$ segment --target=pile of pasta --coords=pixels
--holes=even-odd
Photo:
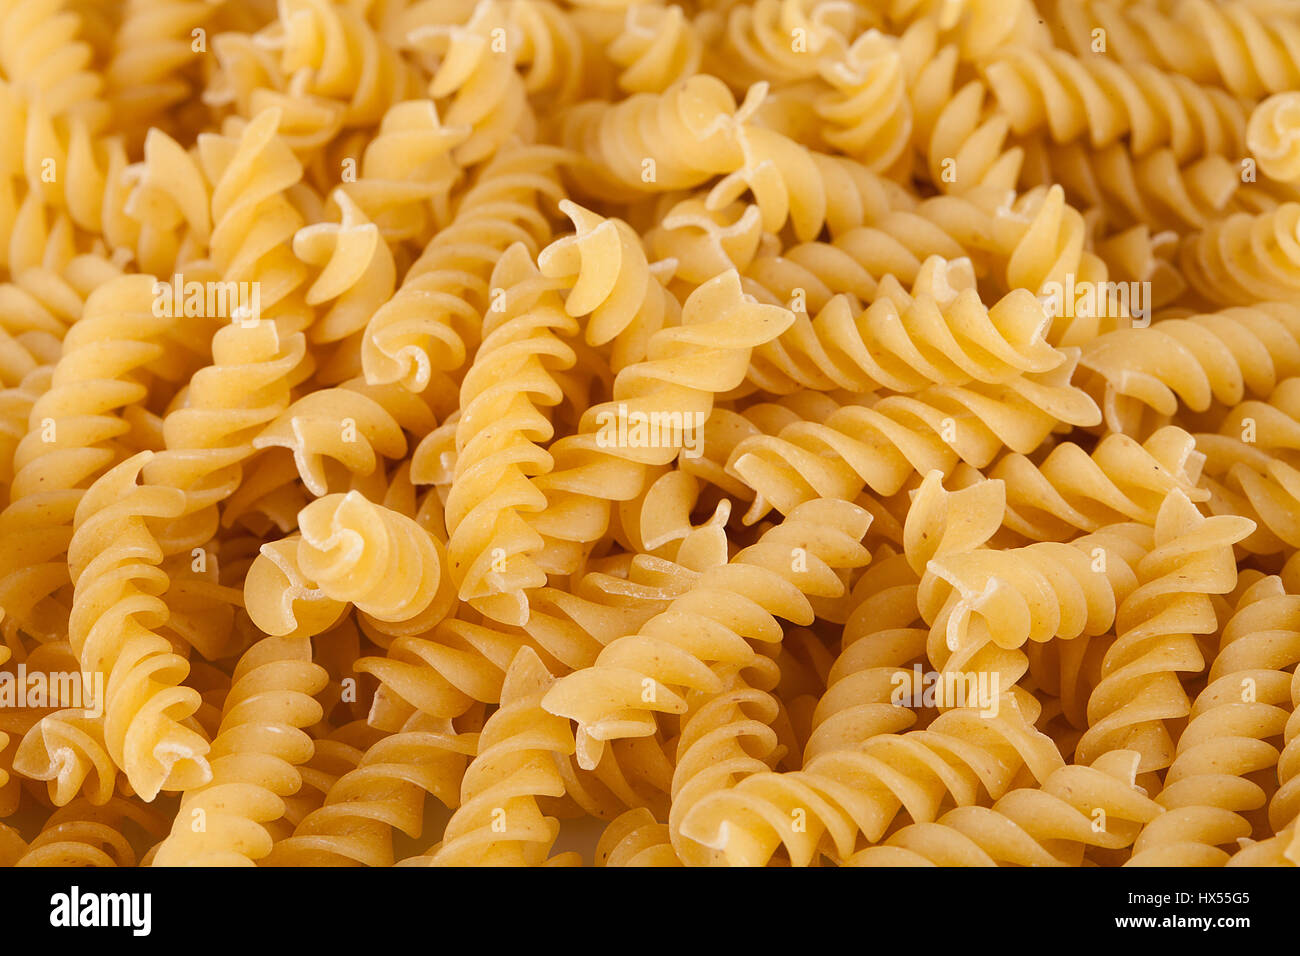
[[[1294,865],[1300,855],[1300,4],[1277,0],[0,0],[0,862],[15,865]]]

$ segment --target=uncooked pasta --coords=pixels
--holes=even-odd
[[[111,0],[0,0],[0,838],[0,863],[16,866],[1294,866],[1300,855],[1300,6],[1242,0]]]

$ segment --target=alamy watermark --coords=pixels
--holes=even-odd
[[[998,672],[925,671],[918,662],[909,670],[897,670],[891,676],[891,704],[902,707],[921,707],[947,709],[969,707],[978,709],[983,717],[994,718],[998,715],[1000,703],[1000,676]]]
[[[185,280],[182,274],[176,273],[169,282],[157,281],[152,286],[153,295],[152,312],[155,317],[201,317],[228,318],[245,326],[255,326],[260,319],[260,282],[250,282]]]
[[[97,718],[103,715],[104,699],[104,675],[100,672],[68,671],[36,671],[28,673],[25,663],[19,663],[14,672],[0,672],[0,708],[59,709],[81,709],[87,717]]]
[[[595,418],[597,427],[596,442],[599,448],[681,448],[684,458],[700,458],[703,452],[704,426],[707,416],[706,412],[652,411],[629,410],[626,404],[620,403],[615,410],[605,410],[598,412]]]
[[[1151,283],[1147,281],[1077,281],[1074,273],[1066,273],[1065,282],[1050,281],[1043,284],[1038,296],[1048,314],[1054,317],[1090,317],[1113,318],[1132,317],[1132,327],[1144,328],[1150,326],[1151,310]]]

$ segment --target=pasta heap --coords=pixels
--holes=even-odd
[[[17,866],[931,866],[1300,866],[1300,5],[1209,0],[216,0],[203,3],[0,0],[0,862]]]

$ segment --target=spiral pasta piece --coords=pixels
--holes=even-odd
[[[564,302],[565,312],[576,318],[585,318],[584,339],[591,345],[602,346],[612,342],[611,367],[616,373],[628,365],[644,359],[650,338],[666,325],[674,324],[680,318],[681,305],[660,283],[636,232],[622,220],[602,217],[569,200],[562,200],[558,206],[574,224],[576,234],[555,240],[538,254],[537,267],[542,275],[562,283],[567,290]]]
[[[212,364],[193,375],[188,405],[174,409],[164,418],[163,433],[167,448],[146,464],[145,476],[150,483],[184,489],[186,496],[185,513],[165,526],[158,537],[169,555],[208,543],[218,527],[218,505],[235,491],[242,475],[242,463],[252,456],[256,434],[289,404],[289,375],[301,364],[307,348],[302,333],[281,334],[270,320],[249,325],[237,321],[218,330],[212,341]]]
[[[1195,700],[1158,800],[1167,811],[1142,829],[1128,866],[1223,865],[1240,840],[1254,835],[1251,818],[1267,804],[1269,793],[1256,781],[1277,766],[1280,751],[1270,742],[1281,737],[1291,714],[1289,668],[1300,655],[1300,598],[1287,593],[1278,577],[1262,577],[1244,591],[1221,635],[1219,653],[1211,666],[1208,684]]]
[[[1199,435],[1198,442],[1207,455],[1206,471],[1211,492],[1211,508],[1217,515],[1232,506],[1258,524],[1256,531],[1241,545],[1253,553],[1274,554],[1300,538],[1295,519],[1297,491],[1295,456],[1292,451],[1297,447],[1296,413],[1300,408],[1300,379],[1291,378],[1281,382],[1265,400],[1250,400],[1237,405],[1222,421],[1218,434]]]
[[[448,125],[471,129],[471,135],[453,150],[454,159],[464,167],[489,160],[514,134],[522,131],[525,141],[532,138],[528,131],[535,125],[525,85],[515,68],[516,49],[523,47],[523,39],[507,5],[489,0],[476,4],[467,23],[423,26],[411,32],[408,41],[418,49],[436,56],[439,63],[427,90],[433,99],[447,101],[443,112]]]
[[[1207,302],[1221,306],[1253,306],[1261,302],[1293,300],[1300,284],[1300,203],[1288,202],[1254,216],[1243,211],[1209,224],[1202,230],[1184,238],[1178,261],[1192,289]]]
[[[149,808],[143,808],[120,797],[102,805],[95,805],[79,800],[57,809],[13,865],[27,867],[128,867],[137,865],[137,854],[130,837],[137,832],[152,841],[166,830],[165,820]]]
[[[1177,488],[1192,501],[1204,501],[1211,495],[1197,485],[1205,456],[1197,451],[1194,437],[1175,425],[1159,429],[1141,444],[1123,434],[1107,433],[1090,455],[1072,441],[1058,445],[1038,464],[1020,454],[1007,454],[990,468],[987,477],[1004,481],[1007,497],[1006,527],[1031,541],[1065,540],[1080,532],[1096,532],[1105,525],[1127,520],[1153,526],[1159,508],[1168,493]]]
[[[799,503],[823,496],[853,499],[865,486],[880,495],[894,495],[912,473],[952,472],[959,458],[977,468],[988,465],[1002,445],[1026,454],[1039,445],[1059,420],[1072,420],[1077,424],[1095,424],[1101,416],[1090,399],[1068,383],[1078,356],[1067,352],[1068,360],[1049,373],[1026,375],[1003,386],[935,386],[909,396],[893,395],[859,404],[843,405],[819,422],[801,421],[790,424],[774,436],[760,435],[745,439],[734,447],[726,469],[757,493],[745,521],[754,522],[772,506],[784,513]]]
[[[416,618],[428,610],[438,596],[443,563],[436,539],[412,519],[369,501],[356,491],[329,495],[312,502],[298,515],[302,536],[298,543],[297,560],[306,576],[331,600],[352,603],[361,611],[382,621],[402,622]],[[391,575],[392,564],[412,570],[406,575]]]
[[[1245,4],[1229,4],[1187,0],[1168,11],[1156,5],[1127,6],[1111,0],[1089,0],[1085,4],[1056,3],[1056,10],[1072,28],[1066,33],[1080,55],[1088,48],[1091,28],[1099,23],[1106,31],[1111,49],[1124,63],[1151,62],[1200,82],[1220,83],[1234,95],[1254,99],[1300,86],[1300,27],[1286,16],[1270,16]]]
[[[213,11],[212,4],[200,2],[173,3],[162,0],[128,0],[114,38],[113,53],[106,67],[107,93],[115,115],[135,131],[149,125],[176,103],[191,95],[191,84],[183,74],[183,68],[195,58],[196,52],[192,47],[194,31],[205,26]]]
[[[303,73],[307,78],[304,92],[335,100],[344,106],[343,120],[346,125],[377,124],[388,107],[401,100],[416,98],[419,85],[416,73],[367,22],[362,10],[318,0],[277,0],[278,17],[263,35],[264,41],[279,53],[279,65],[285,74]]]
[[[733,87],[743,88],[760,81],[786,85],[816,76],[819,62],[842,54],[854,34],[861,14],[850,5],[827,0],[757,0],[754,4],[733,6],[725,15],[714,14],[718,21],[702,23],[704,33],[719,33],[716,47],[706,61],[711,71],[723,73]]]
[[[538,207],[542,199],[557,198],[560,190],[555,168],[566,155],[558,149],[540,146],[522,146],[502,151],[485,166],[473,188],[464,195],[450,224],[436,235],[406,273],[396,294],[369,318],[362,344],[362,361],[366,382],[379,385],[398,382],[412,392],[425,392],[435,373],[454,372],[465,362],[467,350],[477,344],[481,318],[489,306],[491,272],[497,260],[513,242],[522,242],[534,255],[551,231]]]
[[[670,842],[668,825],[656,822],[653,814],[645,808],[636,808],[623,813],[608,824],[602,834],[595,851],[596,866],[614,867],[679,867],[683,865],[676,855]]]
[[[1161,809],[1135,782],[1138,753],[1120,750],[1107,753],[1092,766],[1073,765],[1058,768],[1043,781],[1041,789],[1016,789],[1001,797],[991,808],[972,806],[953,809],[932,823],[916,823],[898,830],[882,844],[859,851],[845,861],[845,866],[984,866],[1007,865],[1038,866],[1080,866],[1089,847],[1118,852],[1132,844],[1142,825],[1162,820]]]
[[[959,708],[940,715],[924,730],[870,737],[856,748],[830,751],[812,758],[801,771],[789,773],[757,772],[732,787],[719,790],[698,801],[681,825],[682,836],[718,853],[729,865],[764,866],[782,846],[793,865],[807,865],[825,851],[844,861],[852,855],[861,837],[869,843],[878,842],[895,816],[904,809],[915,822],[933,822],[946,798],[960,807],[975,805],[984,793],[996,800],[1009,790],[1017,773],[1025,770],[1042,783],[1064,763],[1050,739],[1035,730],[1010,695],[1001,701],[997,717],[987,718],[974,708]]]
[[[1214,632],[1217,624],[1209,595],[1229,593],[1236,584],[1236,564],[1230,547],[1250,534],[1255,522],[1237,516],[1202,517],[1181,491],[1171,491],[1156,516],[1153,550],[1137,564],[1138,586],[1121,603],[1115,620],[1117,636],[1103,658],[1100,680],[1088,700],[1089,728],[1078,743],[1077,760],[1090,765],[1106,750],[1135,749],[1141,754],[1140,772],[1164,770],[1174,760],[1174,748],[1165,722],[1187,716],[1192,708],[1179,681],[1179,673],[1198,673],[1205,665],[1194,635]]]
[[[617,84],[628,93],[660,93],[677,82],[697,73],[702,59],[704,42],[698,33],[692,29],[681,7],[644,4],[628,5],[624,29],[607,48],[607,54],[620,68]]]
[[[944,192],[958,194],[981,188],[1005,191],[1014,189],[1024,157],[1021,147],[1007,145],[1012,124],[1006,108],[993,103],[988,86],[979,79],[971,79],[957,88],[958,49],[950,44],[935,52],[933,48],[907,51],[905,55],[919,64],[911,67],[910,101],[914,118],[912,138],[929,174],[930,183]]]
[[[813,710],[803,756],[805,764],[822,753],[849,746],[879,734],[898,733],[908,729],[918,719],[913,708],[903,706],[894,698],[903,685],[900,673],[910,679],[909,667],[923,656],[927,633],[916,605],[917,577],[904,555],[883,547],[873,554],[872,563],[852,591],[857,603],[846,624],[840,650],[829,670],[824,691]]]
[[[91,67],[94,52],[90,45],[79,39],[80,17],[66,6],[65,0],[6,2],[0,13],[4,42],[0,44],[0,69],[7,80],[15,85],[29,101],[39,104],[54,114],[79,115],[100,126],[107,120],[106,105],[100,98],[103,80]]]
[[[1105,147],[1128,135],[1133,155],[1140,156],[1167,145],[1180,163],[1213,153],[1239,156],[1245,144],[1246,113],[1241,103],[1223,90],[1198,84],[1184,76],[1147,64],[1124,65],[1101,57],[1080,58],[1061,50],[1015,49],[998,54],[982,70],[999,105],[1009,117],[1016,135],[1024,135],[1043,130],[1058,144],[1087,138],[1093,147]]]
[[[534,652],[525,647],[518,652],[506,674],[501,695],[501,706],[487,721],[479,735],[477,752],[462,780],[460,804],[449,821],[440,845],[424,857],[406,861],[404,865],[429,865],[550,866],[578,863],[577,853],[547,858],[559,831],[559,820],[544,815],[538,804],[538,797],[561,797],[565,786],[555,765],[556,755],[564,756],[573,752],[573,738],[566,720],[543,711],[540,702],[553,679]]]
[[[1041,140],[1025,142],[1024,178],[1036,184],[1062,183],[1071,202],[1081,208],[1102,212],[1107,226],[1116,229],[1143,223],[1153,228],[1184,231],[1201,228],[1230,211],[1241,184],[1241,170],[1226,157],[1214,154],[1180,164],[1171,149],[1159,148],[1140,157],[1133,157],[1121,142],[1097,150],[1078,143],[1060,145]]]
[[[81,321],[68,331],[48,389],[32,404],[27,430],[14,452],[15,473],[10,489],[10,504],[0,516],[8,546],[0,579],[0,603],[6,610],[5,628],[21,626],[31,634],[51,639],[65,631],[68,612],[56,592],[70,581],[64,558],[72,533],[73,516],[86,486],[124,456],[119,443],[130,427],[123,417],[124,409],[146,397],[144,367],[162,354],[162,340],[176,319],[153,314],[152,277],[141,275],[117,278],[91,294]]]
[[[317,723],[323,712],[313,696],[327,684],[324,669],[312,663],[308,640],[267,637],[245,653],[234,672],[231,689],[224,702],[222,725],[208,754],[213,778],[201,788],[185,793],[169,837],[161,844],[153,858],[153,866],[192,865],[252,865],[271,851],[272,840],[264,825],[279,818],[285,812],[282,797],[291,794],[302,783],[296,767],[310,759],[314,745],[302,729]]]
[[[198,151],[201,167],[208,182],[212,183],[210,257],[223,282],[247,283],[258,292],[257,307],[250,316],[228,316],[248,321],[274,321],[281,335],[287,337],[311,324],[311,313],[304,303],[301,288],[307,277],[307,267],[294,256],[291,247],[293,235],[304,225],[303,218],[285,194],[302,180],[303,167],[286,144],[276,136],[284,114],[277,108],[268,108],[246,122],[231,122],[223,135],[200,138]]]
[[[684,444],[712,411],[715,395],[736,387],[743,379],[752,349],[780,334],[794,318],[786,309],[756,303],[742,293],[738,274],[733,269],[699,287],[683,305],[681,325],[663,329],[650,338],[645,360],[623,368],[614,381],[612,400],[590,408],[583,416],[579,433],[557,440],[549,449],[555,463],[552,471],[533,480],[547,497],[549,507],[530,522],[554,550],[550,571],[572,570],[581,547],[596,540],[607,528],[611,503],[635,497],[643,488],[649,467],[667,464],[678,456]],[[656,434],[633,441],[631,427],[637,422],[661,422]]]
[[[907,95],[903,60],[895,46],[885,35],[870,29],[853,42],[841,59],[822,61],[821,74],[832,89],[813,103],[817,114],[830,125],[821,135],[831,147],[859,160],[872,172],[885,173],[895,171],[908,156],[913,118]]]
[[[362,379],[351,379],[337,387],[313,391],[289,405],[250,442],[253,449],[284,448],[291,451],[298,475],[311,495],[324,495],[334,488],[347,487],[347,481],[382,473],[383,460],[400,458],[408,452],[407,430],[419,436],[432,430],[435,418],[425,402],[396,385],[370,386]]]
[[[682,713],[686,704],[674,686],[718,693],[719,679],[709,668],[709,663],[746,663],[756,654],[745,638],[768,642],[780,640],[774,614],[801,624],[809,621],[807,595],[835,596],[844,588],[833,569],[862,566],[869,557],[857,542],[866,531],[865,513],[844,501],[808,502],[726,565],[706,570],[693,587],[637,632],[606,645],[592,666],[560,679],[542,701],[548,711],[576,720],[578,765],[591,770],[599,760],[606,741],[632,736],[649,736],[655,732],[655,713]],[[709,610],[724,593],[744,599],[744,619],[728,614],[728,621],[718,621]]]
[[[989,308],[981,305],[969,259],[946,261],[934,256],[925,261],[910,294],[890,275],[882,279],[874,303],[855,318],[843,298],[835,298],[810,321],[797,319],[794,327],[773,342],[757,348],[750,376],[765,391],[780,394],[801,387],[828,390],[836,387],[861,392],[883,389],[902,394],[917,392],[932,384],[1005,383],[1027,373],[1044,373],[1067,361],[1064,354],[1048,345],[1043,336],[1051,319],[1032,295],[1018,289]],[[764,375],[769,366],[775,366],[773,375]]]
[[[320,270],[304,299],[310,307],[330,302],[330,309],[310,329],[309,338],[314,343],[332,343],[361,331],[375,310],[392,296],[396,280],[396,269],[391,253],[376,224],[368,220],[358,205],[340,187],[330,197],[340,210],[340,223],[321,223],[303,227],[293,236],[293,251],[299,259]]]
[[[321,806],[302,818],[291,835],[276,843],[270,855],[261,860],[266,866],[390,866],[394,863],[393,829],[417,839],[422,831],[425,797],[428,793],[450,808],[457,807],[461,779],[477,745],[477,734],[458,733],[445,722],[437,722],[417,714],[398,732],[372,743],[354,766],[334,779]]]
[[[386,111],[377,131],[364,150],[355,182],[343,182],[339,187],[356,205],[368,220],[376,225],[384,239],[390,243],[412,240],[425,244],[430,237],[435,224],[445,222],[450,214],[450,193],[460,171],[449,153],[467,138],[468,130],[444,125],[432,99],[398,102]]]
[[[1300,372],[1300,311],[1288,302],[1261,302],[1248,307],[1232,307],[1215,312],[1159,321],[1148,329],[1119,329],[1098,337],[1085,346],[1079,364],[1096,373],[1105,384],[1101,403],[1109,428],[1129,434],[1146,410],[1165,418],[1172,417],[1181,405],[1199,413],[1208,410],[1213,401],[1232,408],[1248,397],[1261,399],[1272,393],[1280,381]],[[1139,343],[1151,343],[1150,347],[1139,347]]]
[[[532,559],[545,543],[529,525],[525,515],[543,510],[547,500],[530,479],[549,470],[551,457],[541,447],[555,432],[546,410],[563,398],[553,372],[571,367],[577,358],[566,340],[577,332],[577,325],[564,310],[560,299],[537,269],[523,244],[514,244],[507,250],[492,273],[493,287],[502,290],[501,308],[490,311],[484,322],[484,339],[462,383],[455,473],[446,503],[450,572],[459,589],[459,595],[489,617],[508,624],[522,624],[529,617],[526,590],[545,585],[546,574]]]
[[[177,490],[137,484],[140,471],[153,454],[145,451],[118,465],[94,483],[79,502],[68,559],[75,591],[68,637],[84,672],[104,674],[103,740],[135,792],[150,801],[162,790],[188,789],[207,781],[212,774],[206,758],[210,743],[186,722],[199,707],[199,693],[183,685],[189,665],[155,629],[167,621],[167,607],[157,595],[166,589],[166,575],[157,566],[163,557],[146,519],[173,518],[183,509],[184,495]]]
[[[392,731],[394,721],[404,720],[412,707],[437,718],[452,718],[466,712],[474,701],[498,703],[505,671],[521,647],[532,647],[549,669],[566,672],[592,666],[602,647],[625,634],[634,632],[694,582],[696,573],[672,561],[639,554],[621,574],[592,570],[575,581],[569,592],[544,587],[531,594],[529,619],[519,628],[492,627],[456,619],[441,622],[433,631],[397,636],[383,658],[370,657],[357,660],[356,670],[373,675],[381,682],[369,720],[375,725]],[[712,556],[715,563],[725,561],[725,554]]]

